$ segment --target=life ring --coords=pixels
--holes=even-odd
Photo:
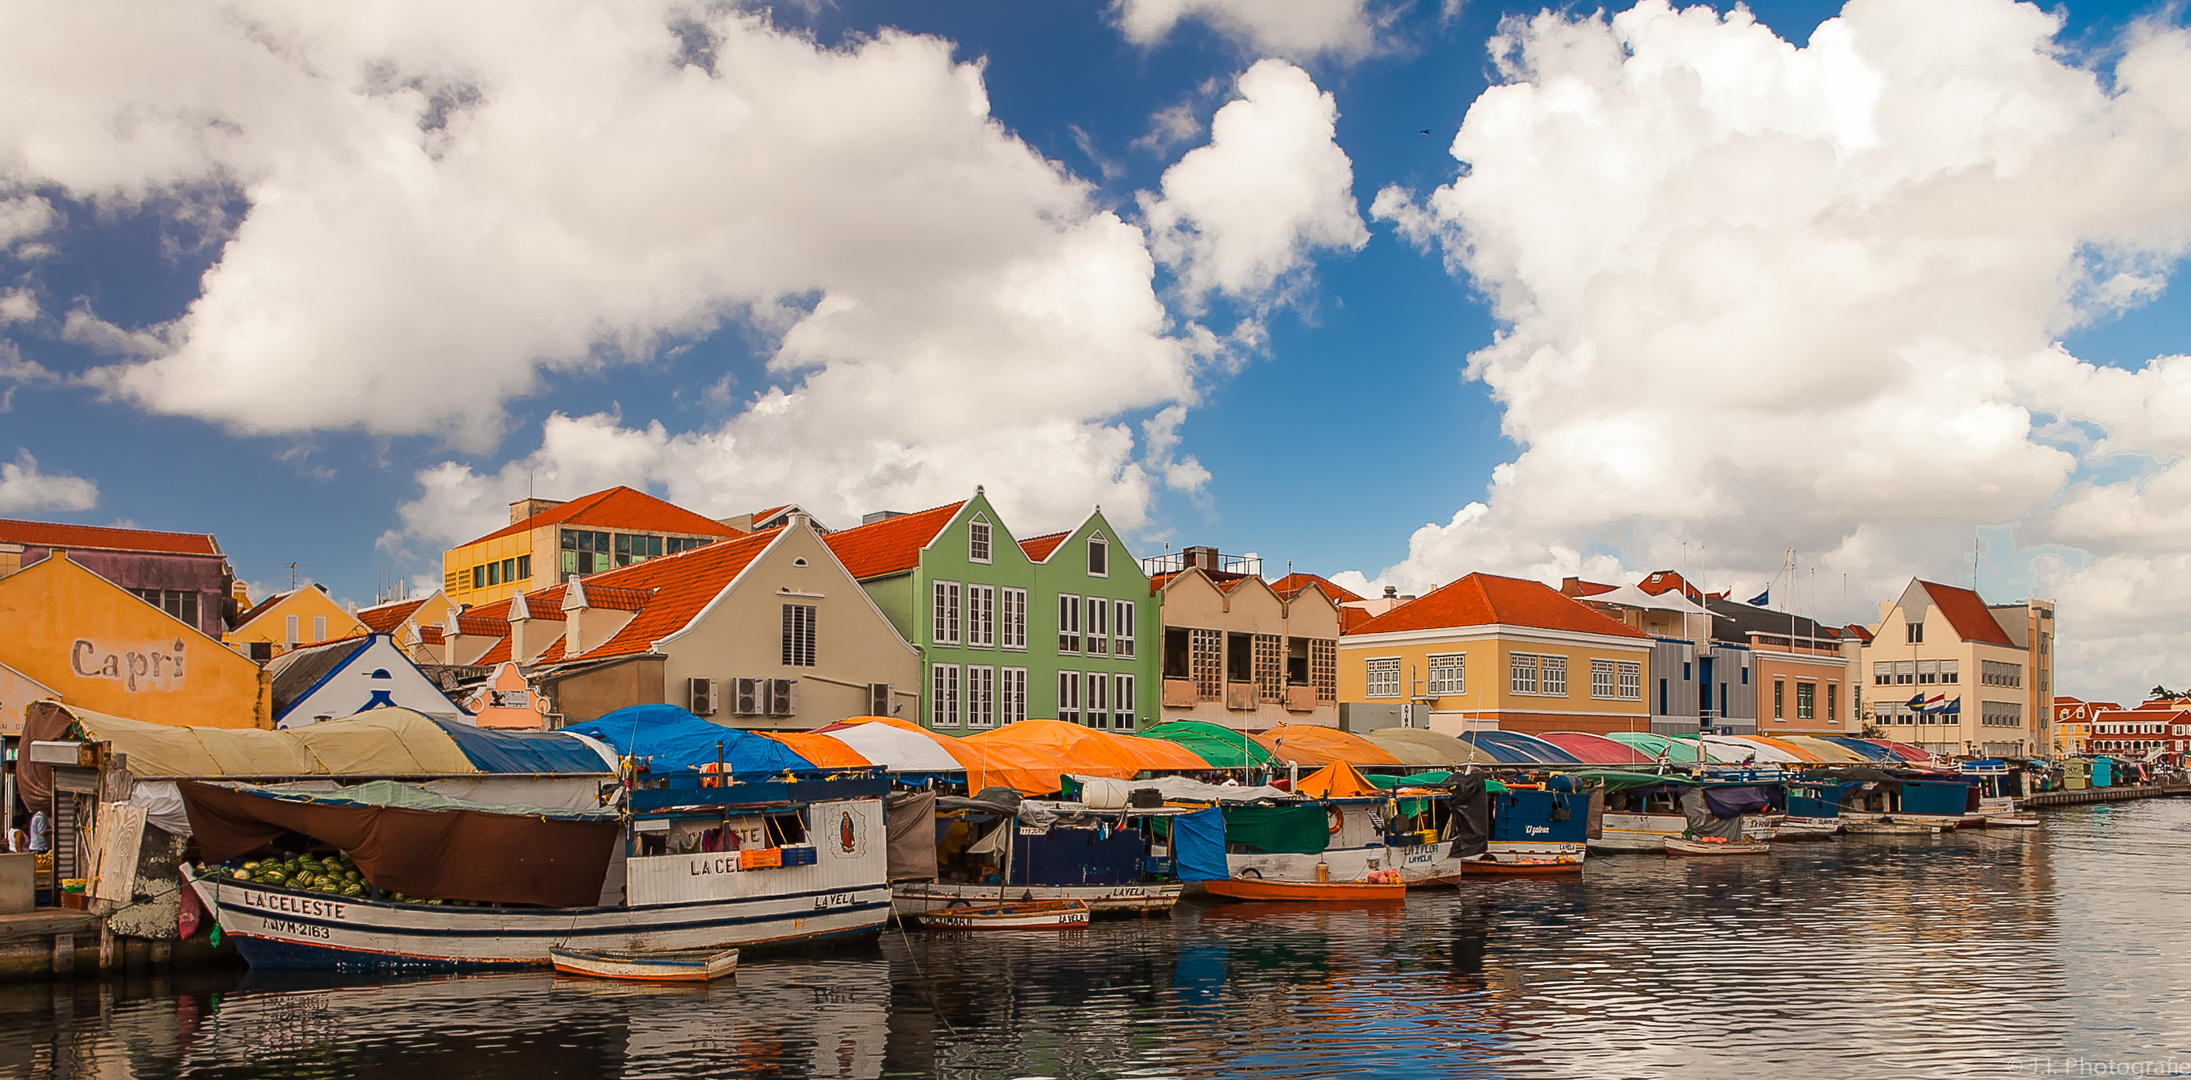
[[[1327,831],[1329,835],[1335,835],[1339,833],[1343,824],[1343,816],[1338,806],[1327,807]]]

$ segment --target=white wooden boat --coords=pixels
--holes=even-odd
[[[1768,854],[1772,851],[1769,843],[1745,840],[1735,841],[1709,841],[1676,836],[1664,838],[1664,852],[1669,855],[1690,856],[1727,856]]]
[[[1844,826],[1844,831],[1852,835],[1919,835],[1943,832],[1953,826],[1933,821],[1901,820],[1884,817],[1876,819],[1848,821]]]
[[[2040,818],[2034,814],[2006,813],[1986,814],[1982,820],[1985,828],[2034,828],[2040,825]]]
[[[1176,882],[1146,882],[1123,885],[1083,886],[1043,885],[1011,885],[1004,891],[1007,899],[1023,901],[1068,900],[1084,903],[1095,917],[1131,914],[1163,914],[1178,903],[1184,885]],[[900,913],[917,913],[945,908],[989,905],[999,902],[999,887],[993,883],[924,881],[896,883],[891,887],[896,908]]]
[[[1589,849],[1601,853],[1638,852],[1660,853],[1665,850],[1664,839],[1685,835],[1689,827],[1687,817],[1680,813],[1608,813],[1602,816],[1601,837],[1587,841]],[[1775,830],[1774,822],[1762,815],[1747,814],[1742,817],[1744,839],[1755,841],[1771,838]]]
[[[1078,900],[1046,900],[972,907],[934,909],[917,913],[912,917],[925,929],[951,931],[1031,931],[1081,929],[1089,924],[1091,912],[1088,905]]]
[[[591,950],[552,948],[549,953],[555,970],[561,973],[607,979],[654,982],[709,982],[735,973],[739,955],[737,949],[647,950]]]
[[[1839,833],[1843,827],[1843,822],[1836,818],[1800,818],[1788,817],[1775,823],[1771,839],[1777,841],[1824,839]]]

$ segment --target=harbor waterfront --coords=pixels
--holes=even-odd
[[[879,942],[748,959],[731,980],[703,989],[629,987],[530,973],[417,978],[227,969],[0,987],[0,1077],[292,1077],[1047,1076],[1865,1076],[2162,1075],[2191,1048],[2191,931],[2178,916],[2191,883],[2181,852],[2191,828],[2191,800],[2157,799],[2043,810],[2041,827],[1776,844],[1770,857],[1716,861],[1630,854],[1596,859],[1569,878],[1464,880],[1457,888],[1411,890],[1405,903],[1355,909],[1185,902],[1167,918],[1105,921],[1065,935],[884,934]]]

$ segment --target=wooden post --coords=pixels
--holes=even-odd
[[[72,978],[75,970],[75,948],[74,931],[72,929],[54,934],[52,949],[52,970],[55,975],[62,978]]]

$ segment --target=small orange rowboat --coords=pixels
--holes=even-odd
[[[1539,876],[1577,874],[1584,870],[1583,859],[1573,856],[1519,856],[1502,860],[1489,857],[1463,860],[1460,865],[1463,875],[1520,876]]]
[[[916,913],[912,916],[924,929],[958,931],[1051,930],[1084,929],[1089,925],[1091,907],[1081,900],[1044,900],[976,907],[943,908]]]
[[[1243,878],[1203,881],[1204,886],[1211,895],[1232,900],[1343,903],[1372,903],[1404,900],[1406,889],[1404,882],[1298,882]]]
[[[582,950],[557,947],[550,950],[553,966],[559,973],[609,979],[654,982],[709,982],[735,973],[740,952],[734,949],[655,950]]]

